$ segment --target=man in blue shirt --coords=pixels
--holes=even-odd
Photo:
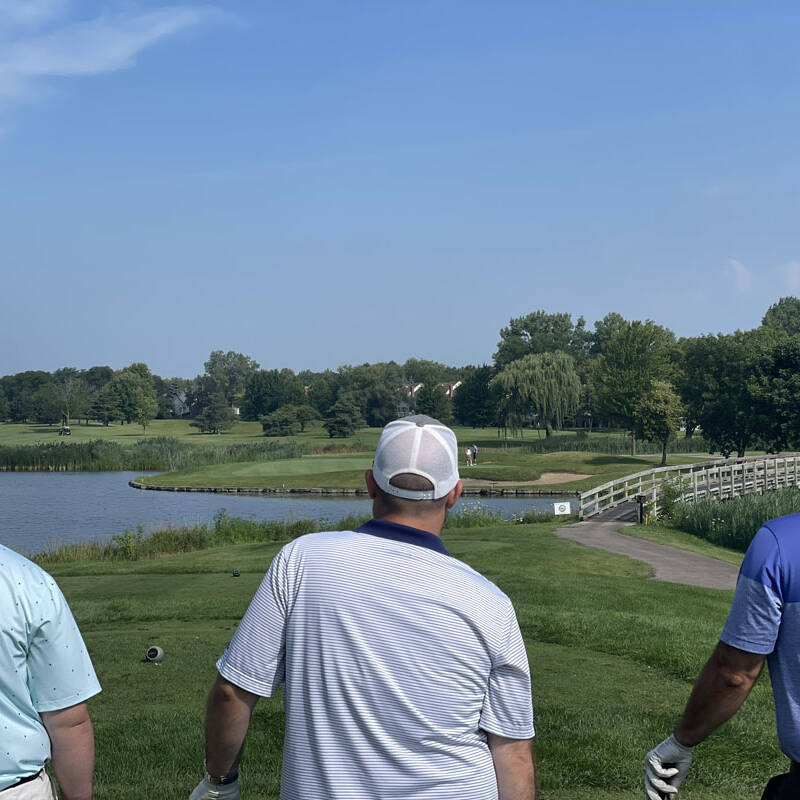
[[[219,675],[207,702],[205,775],[189,800],[238,800],[238,762],[254,706],[260,697],[272,696],[282,684],[286,720],[280,800],[534,800],[534,770],[529,743],[534,734],[529,666],[512,601],[490,581],[448,553],[439,535],[447,514],[462,493],[455,434],[431,417],[410,416],[386,425],[366,480],[375,518],[356,530],[308,534],[286,545],[275,558],[229,646],[217,664]]]
[[[30,561],[0,544],[0,619],[3,625],[0,640],[0,800],[55,800],[55,792],[44,766],[50,760],[64,800],[91,800],[94,763],[94,738],[85,700],[101,690],[83,641],[65,599],[52,577]]]
[[[645,793],[648,800],[659,800],[675,796],[689,769],[693,748],[738,711],[761,672],[764,662],[768,661],[776,709],[778,736],[781,749],[792,761],[789,773],[771,778],[761,800],[796,800],[800,795],[800,535],[800,513],[768,521],[758,532],[749,546],[742,565],[732,606],[717,647],[698,678],[680,722],[671,735],[646,756]]]

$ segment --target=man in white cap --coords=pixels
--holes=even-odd
[[[273,695],[283,683],[286,723],[280,800],[534,800],[534,770],[530,745],[533,727],[529,666],[515,613],[509,598],[484,577],[448,554],[439,535],[447,514],[461,495],[456,437],[451,430],[430,417],[412,416],[389,423],[383,431],[366,481],[375,517],[357,530],[310,534],[296,539],[278,552],[231,642],[217,665],[219,673],[207,704],[205,777],[191,795],[191,800],[237,800],[239,760],[253,708],[260,697]]]

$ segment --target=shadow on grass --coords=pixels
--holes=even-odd
[[[609,455],[605,456],[598,456],[585,460],[586,464],[596,465],[600,466],[605,465],[617,465],[621,464],[642,465],[648,467],[653,466],[652,460],[647,458],[641,457],[614,455]]]

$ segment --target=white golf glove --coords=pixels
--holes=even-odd
[[[238,780],[226,785],[214,785],[204,778],[195,788],[191,794],[189,800],[240,800],[240,796]]]
[[[680,786],[688,773],[691,764],[693,748],[682,745],[672,734],[647,754],[645,761],[645,795],[647,800],[662,800],[675,797]]]

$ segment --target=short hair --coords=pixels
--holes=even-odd
[[[424,516],[442,509],[446,502],[446,496],[438,499],[423,499],[415,500],[398,497],[387,492],[376,485],[376,501],[379,505],[379,513],[413,516]],[[433,485],[430,480],[422,476],[410,473],[401,473],[391,478],[389,483],[397,488],[414,491],[429,491],[433,489]]]

